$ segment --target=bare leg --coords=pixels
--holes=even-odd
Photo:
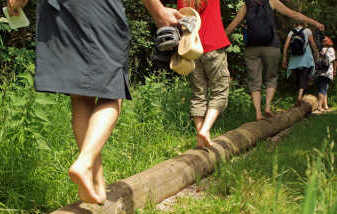
[[[263,119],[262,113],[261,110],[261,95],[260,91],[253,91],[255,92],[251,92],[251,96],[253,101],[253,104],[255,108],[256,112],[256,120],[260,120]]]
[[[107,196],[106,195],[106,189],[104,176],[102,162],[101,158],[101,154],[99,154],[94,164],[93,171],[93,182],[96,194],[98,195],[101,201],[105,201]]]
[[[299,89],[298,94],[296,105],[296,106],[300,106],[301,103],[303,98],[304,89],[300,88],[302,89]]]
[[[318,95],[318,110],[321,111],[322,111],[322,106],[324,99],[324,95],[320,93]]]
[[[119,108],[117,100],[101,100],[94,108],[88,124],[87,132],[83,141],[81,152],[76,160],[69,170],[69,174],[72,180],[79,185],[81,189],[85,191],[85,195],[80,199],[85,202],[98,203],[103,203],[106,196],[98,195],[96,192],[95,186],[101,186],[103,176],[103,172],[100,157],[101,150],[111,133],[117,120],[119,112]],[[103,180],[103,186],[104,184],[104,178]]]
[[[202,144],[207,147],[210,147],[212,142],[211,139],[210,134],[210,130],[213,126],[219,114],[219,111],[216,109],[208,109],[207,113],[202,126],[201,128],[198,132],[198,137],[201,141]]]
[[[80,150],[82,149],[83,142],[88,128],[88,124],[91,116],[96,105],[95,102],[95,98],[93,97],[76,96],[72,96],[72,120],[73,130],[75,135],[76,141]],[[102,199],[106,199],[105,184],[104,179],[103,168],[101,162],[101,156],[100,154],[95,163],[93,169],[93,181],[95,189],[96,194]],[[79,185],[79,194],[80,198],[87,198],[85,190]]]
[[[275,92],[276,91],[275,88],[267,88],[266,93],[266,101],[265,112],[268,114],[272,115],[271,108],[271,103],[273,99]]]
[[[119,115],[120,115],[122,108],[123,99],[118,99]]]
[[[202,141],[199,137],[198,134],[200,130],[201,129],[204,122],[205,117],[204,119],[204,117],[196,116],[197,117],[193,117],[193,120],[196,128],[197,134],[197,146],[200,147],[204,147],[204,145]]]
[[[324,100],[323,105],[325,110],[328,110],[329,106],[328,108],[328,98],[327,93],[324,97]]]
[[[72,126],[76,141],[80,151],[81,151],[83,143],[88,127],[89,120],[94,109],[96,104],[95,103],[95,98],[93,97],[89,97],[74,95],[71,96],[72,106]],[[88,198],[91,197],[87,195],[87,193],[84,188],[80,185],[79,184],[79,188],[78,193],[80,198]]]

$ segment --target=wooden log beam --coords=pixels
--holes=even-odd
[[[297,121],[301,120],[307,114],[317,108],[317,99],[313,96],[309,95],[305,97],[305,102],[301,107],[293,108],[287,112],[281,113],[270,119],[246,123],[234,130],[228,132],[214,139],[215,144],[210,150],[195,149],[189,150],[181,155],[169,160],[162,162],[147,170],[112,184],[107,187],[107,200],[104,205],[97,205],[78,202],[55,211],[51,214],[126,214],[133,213],[136,209],[144,207],[148,202],[157,203],[175,194],[187,186],[194,183],[196,179],[209,175],[214,169],[216,164],[228,159],[232,156],[246,151],[255,146],[258,140],[272,136],[294,124]]]

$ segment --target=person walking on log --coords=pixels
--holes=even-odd
[[[245,51],[245,60],[248,72],[248,85],[256,112],[256,120],[260,120],[264,118],[261,109],[261,99],[262,71],[265,70],[266,101],[265,110],[265,116],[269,117],[273,116],[271,109],[271,103],[277,87],[277,83],[280,57],[281,57],[280,48],[280,40],[277,34],[274,13],[275,10],[291,18],[305,23],[309,23],[321,30],[324,30],[324,25],[312,19],[307,17],[300,13],[292,10],[287,7],[279,0],[245,0],[245,4],[240,8],[236,16],[226,29],[227,35],[231,34],[236,27],[245,17],[247,22],[247,47]]]
[[[220,1],[218,0],[178,0],[177,5],[178,9],[185,7],[191,7],[195,9],[199,12],[201,19],[201,27],[199,33],[200,39],[204,50],[204,54],[196,60],[196,68],[191,74],[192,96],[190,109],[197,132],[197,147],[211,147],[211,142],[210,131],[218,116],[227,106],[228,102],[228,97],[230,77],[227,64],[227,55],[224,48],[230,45],[230,42],[226,35],[221,18]],[[209,97],[208,96],[208,91],[210,92]]]
[[[319,92],[318,93],[318,112],[322,112],[329,109],[328,104],[328,96],[327,94],[329,86],[329,83],[333,81],[334,75],[334,62],[336,58],[335,50],[334,50],[333,46],[333,42],[329,37],[325,36],[323,40],[323,47],[320,54],[324,57],[326,57],[328,61],[328,67],[327,71],[318,74],[317,83]]]
[[[80,152],[75,162],[70,166],[69,173],[72,181],[78,184],[78,195],[83,202],[96,203],[104,203],[106,196],[105,186],[101,156],[101,151],[105,143],[112,132],[118,118],[120,110],[121,99],[131,99],[128,84],[128,64],[129,30],[126,16],[122,1],[118,0],[89,0],[84,2],[73,0],[64,1],[52,0],[40,0],[38,5],[37,28],[37,34],[35,87],[37,91],[42,92],[62,93],[71,96],[72,114],[72,125],[74,133]],[[144,0],[145,5],[153,17],[158,27],[176,25],[182,16],[177,10],[164,7],[159,0]],[[28,0],[8,0],[9,15],[18,15],[19,9],[25,6]]]
[[[304,92],[307,88],[308,83],[310,75],[314,68],[314,57],[311,50],[313,50],[315,54],[315,58],[317,59],[319,54],[318,49],[314,40],[312,32],[309,28],[305,28],[303,22],[297,22],[295,28],[289,32],[288,36],[285,43],[283,50],[283,54],[282,67],[288,70],[287,72],[292,72],[296,77],[298,84],[297,84],[299,88],[297,97],[296,106],[300,105],[302,101]],[[290,47],[290,51],[289,64],[287,59],[288,57],[288,50]]]

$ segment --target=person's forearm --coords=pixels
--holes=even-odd
[[[306,16],[298,12],[294,12],[294,13],[291,18],[293,18],[299,21],[301,21],[305,23],[312,24],[310,25],[316,26],[320,23],[318,22],[317,21]]]
[[[163,16],[165,16],[164,8],[165,8],[163,4],[158,0],[142,0],[142,1],[144,5],[147,9],[155,21],[161,20]]]
[[[287,60],[287,55],[288,49],[285,47],[283,50],[283,60]]]
[[[229,35],[231,34],[236,27],[235,22],[234,24],[233,22],[229,24],[226,29],[226,34]]]
[[[157,27],[159,28],[165,26],[174,26],[178,24],[178,20],[182,18],[184,16],[178,12],[176,9],[170,8],[165,7],[160,1],[161,0],[142,0],[145,6],[153,18]]]
[[[227,26],[226,30],[226,34],[229,35],[232,33],[237,26],[237,25],[241,23],[244,18],[246,14],[246,6],[244,5],[239,9],[238,13],[231,23]]]
[[[319,56],[319,53],[318,48],[314,42],[311,46],[313,50],[314,54],[314,58],[317,60]]]

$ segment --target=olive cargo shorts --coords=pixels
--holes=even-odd
[[[213,51],[203,54],[196,62],[196,68],[191,74],[191,82],[193,95],[191,101],[191,116],[194,117],[198,116],[203,117],[206,115],[207,109],[218,109],[221,113],[227,106],[228,102],[228,98],[230,75],[228,70],[227,59],[227,53],[222,49],[217,50]]]
[[[264,81],[266,88],[277,88],[277,82],[278,78],[279,66],[281,55],[280,48],[272,47],[247,47],[245,53],[245,60],[248,72],[248,87],[251,92],[260,91],[262,84],[263,80],[262,76],[262,72],[264,72]]]

